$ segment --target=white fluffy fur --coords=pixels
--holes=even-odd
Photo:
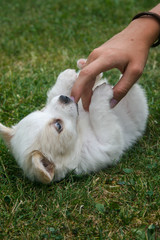
[[[48,99],[45,108],[40,111],[36,111],[28,115],[12,128],[8,128],[0,124],[0,132],[4,140],[11,150],[19,165],[27,176],[32,180],[37,180],[44,183],[49,183],[53,179],[57,181],[65,177],[68,172],[73,171],[78,174],[94,172],[116,163],[124,151],[128,148],[143,134],[146,124],[148,113],[147,101],[143,89],[136,83],[119,104],[114,109],[110,109],[110,101],[113,96],[113,91],[111,86],[107,83],[106,78],[100,81],[106,82],[95,88],[92,97],[89,112],[85,112],[80,101],[78,104],[78,112],[76,103],[73,100],[66,104],[61,102],[59,96],[62,95],[70,96],[71,89],[77,77],[75,70],[67,69],[59,75],[56,83],[48,93]],[[63,130],[60,132],[57,131],[57,120],[63,126]]]

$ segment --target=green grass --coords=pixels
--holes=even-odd
[[[26,179],[2,141],[0,143],[0,239],[97,239],[125,239],[147,240],[160,239],[160,132],[160,83],[159,69],[160,65],[160,47],[151,50],[145,70],[140,81],[147,93],[150,112],[147,129],[144,136],[132,149],[125,153],[118,165],[95,174],[84,176],[76,176],[71,174],[63,181],[46,186],[37,183],[33,183]],[[134,15],[141,11],[148,10],[160,1],[147,1],[139,0],[138,4],[133,0],[93,0],[89,1],[67,0],[27,0],[0,0],[0,57],[1,61],[0,68],[0,122],[8,126],[15,124],[27,114],[36,109],[44,106],[47,91],[52,85],[59,73],[66,68],[76,68],[76,60],[81,57],[87,57],[90,51],[101,44],[126,26]],[[115,82],[119,74],[116,70],[106,73],[110,81]]]

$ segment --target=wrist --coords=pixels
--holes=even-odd
[[[128,26],[127,29],[129,30],[133,37],[132,41],[135,40],[144,45],[141,45],[150,48],[153,44],[158,38],[160,33],[160,25],[156,19],[155,19],[151,16],[144,16],[146,15],[142,16],[133,20]]]
[[[133,21],[140,18],[144,19],[145,18],[149,20],[148,23],[148,28],[145,32],[147,33],[148,30],[149,33],[149,38],[145,40],[147,41],[149,39],[152,41],[156,35],[156,33],[159,33],[156,42],[153,43],[151,47],[155,47],[159,45],[160,43],[160,15],[154,12],[143,12],[139,13],[135,16],[134,17],[132,20]],[[159,29],[157,32],[156,23],[159,25]],[[155,22],[155,23],[153,22],[154,20]],[[151,31],[152,29],[152,33]]]

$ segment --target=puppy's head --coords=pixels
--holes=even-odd
[[[57,165],[67,156],[72,153],[77,137],[77,124],[78,112],[77,105],[69,97],[61,95],[54,98],[52,100],[46,107],[43,111],[37,111],[30,114],[20,121],[18,124],[11,128],[6,127],[0,123],[0,133],[6,144],[11,150],[18,163],[23,170],[25,174],[32,180],[36,180],[44,183],[48,183],[52,181]]]

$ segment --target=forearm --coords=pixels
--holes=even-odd
[[[159,15],[160,15],[160,2],[159,4],[155,6],[155,7],[150,10],[150,11],[155,13]]]

